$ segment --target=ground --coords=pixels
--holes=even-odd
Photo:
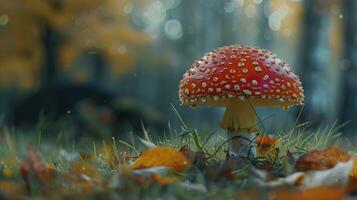
[[[0,147],[0,199],[148,199],[330,199],[343,199],[348,196],[352,197],[356,190],[355,183],[354,150],[352,145],[348,145],[348,140],[342,138],[334,126],[309,132],[304,125],[296,125],[286,132],[277,133],[272,136],[261,134],[256,140],[258,153],[256,158],[251,158],[228,156],[228,141],[224,135],[200,133],[189,127],[182,121],[182,126],[163,136],[152,137],[145,129],[138,135],[133,135],[124,141],[116,138],[102,140],[88,139],[68,139],[65,132],[55,134],[45,133],[39,128],[26,134],[18,130],[2,127]],[[320,177],[318,181],[315,177]]]

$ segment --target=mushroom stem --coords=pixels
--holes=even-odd
[[[256,152],[254,140],[255,134],[258,130],[257,125],[257,118],[255,110],[248,100],[230,100],[226,108],[223,119],[220,125],[223,128],[228,130],[230,138],[232,138],[230,142],[230,152],[236,155],[245,156],[255,156],[255,150]]]

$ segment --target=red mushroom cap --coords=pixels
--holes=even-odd
[[[300,80],[290,69],[290,67],[282,60],[278,58],[269,51],[263,49],[250,47],[241,45],[232,45],[234,46],[223,47],[208,53],[202,58],[196,61],[184,75],[179,86],[179,97],[181,102],[191,106],[202,105],[225,106],[228,104],[228,99],[250,99],[253,105],[260,106],[283,106],[283,107],[303,104],[304,95]]]

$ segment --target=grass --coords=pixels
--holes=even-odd
[[[66,131],[61,131],[57,134],[50,135],[42,128],[46,125],[42,122],[33,130],[24,131],[7,128],[3,125],[1,129],[0,156],[0,198],[25,199],[29,198],[38,199],[72,199],[76,198],[83,199],[119,199],[229,199],[236,198],[239,191],[244,191],[257,186],[251,173],[252,169],[262,167],[268,162],[272,165],[276,175],[281,176],[291,173],[292,167],[288,160],[288,153],[298,156],[312,149],[321,149],[331,145],[338,145],[340,134],[335,124],[327,128],[310,131],[306,128],[306,124],[296,125],[289,131],[276,134],[278,140],[275,159],[257,158],[250,160],[242,158],[233,158],[227,159],[226,154],[228,146],[225,137],[217,133],[202,134],[188,126],[174,108],[182,125],[178,131],[171,127],[169,132],[159,137],[153,137],[143,126],[142,137],[135,136],[131,133],[129,138],[125,140],[114,138],[107,140],[99,140],[91,139],[75,140],[68,138]],[[191,168],[184,172],[164,174],[164,176],[179,178],[177,182],[170,184],[161,184],[146,175],[135,175],[128,165],[139,156],[142,151],[153,146],[170,146],[178,149],[186,145],[197,157]],[[26,158],[26,146],[31,141],[42,155],[45,162],[50,164],[56,173],[56,178],[40,180],[31,180],[31,190],[25,187],[29,185],[22,177],[20,171],[22,163]],[[204,155],[201,165],[199,155]]]

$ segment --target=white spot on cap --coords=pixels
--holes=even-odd
[[[213,88],[208,88],[208,92],[211,93],[214,91]]]
[[[238,65],[240,67],[241,67],[245,65],[243,62],[239,62]]]
[[[216,88],[216,92],[220,93],[222,90],[221,88]]]
[[[196,88],[196,84],[194,83],[192,83],[191,86],[194,90]]]
[[[260,67],[256,67],[253,69],[257,72],[261,72],[262,70],[262,68]]]
[[[243,68],[245,69],[242,69],[243,74],[244,73],[248,73],[248,69],[247,68]]]
[[[228,84],[226,86],[225,84],[225,89],[229,90],[231,86]]]
[[[269,78],[270,77],[266,74],[265,76],[264,74],[263,80],[268,80]]]
[[[257,86],[258,84],[259,83],[255,80],[252,80],[252,84],[253,86]]]
[[[185,87],[184,92],[187,96],[188,95],[190,94],[189,90],[190,89],[186,88]]]
[[[207,87],[207,83],[205,82],[203,82],[202,85],[203,88],[206,88]]]
[[[240,80],[242,83],[246,83],[246,79],[244,78],[240,78]]]
[[[218,77],[213,77],[213,79],[211,79],[215,82],[216,82],[218,81]]]
[[[235,69],[231,69],[230,72],[231,73],[233,74],[237,72],[236,71]]]

